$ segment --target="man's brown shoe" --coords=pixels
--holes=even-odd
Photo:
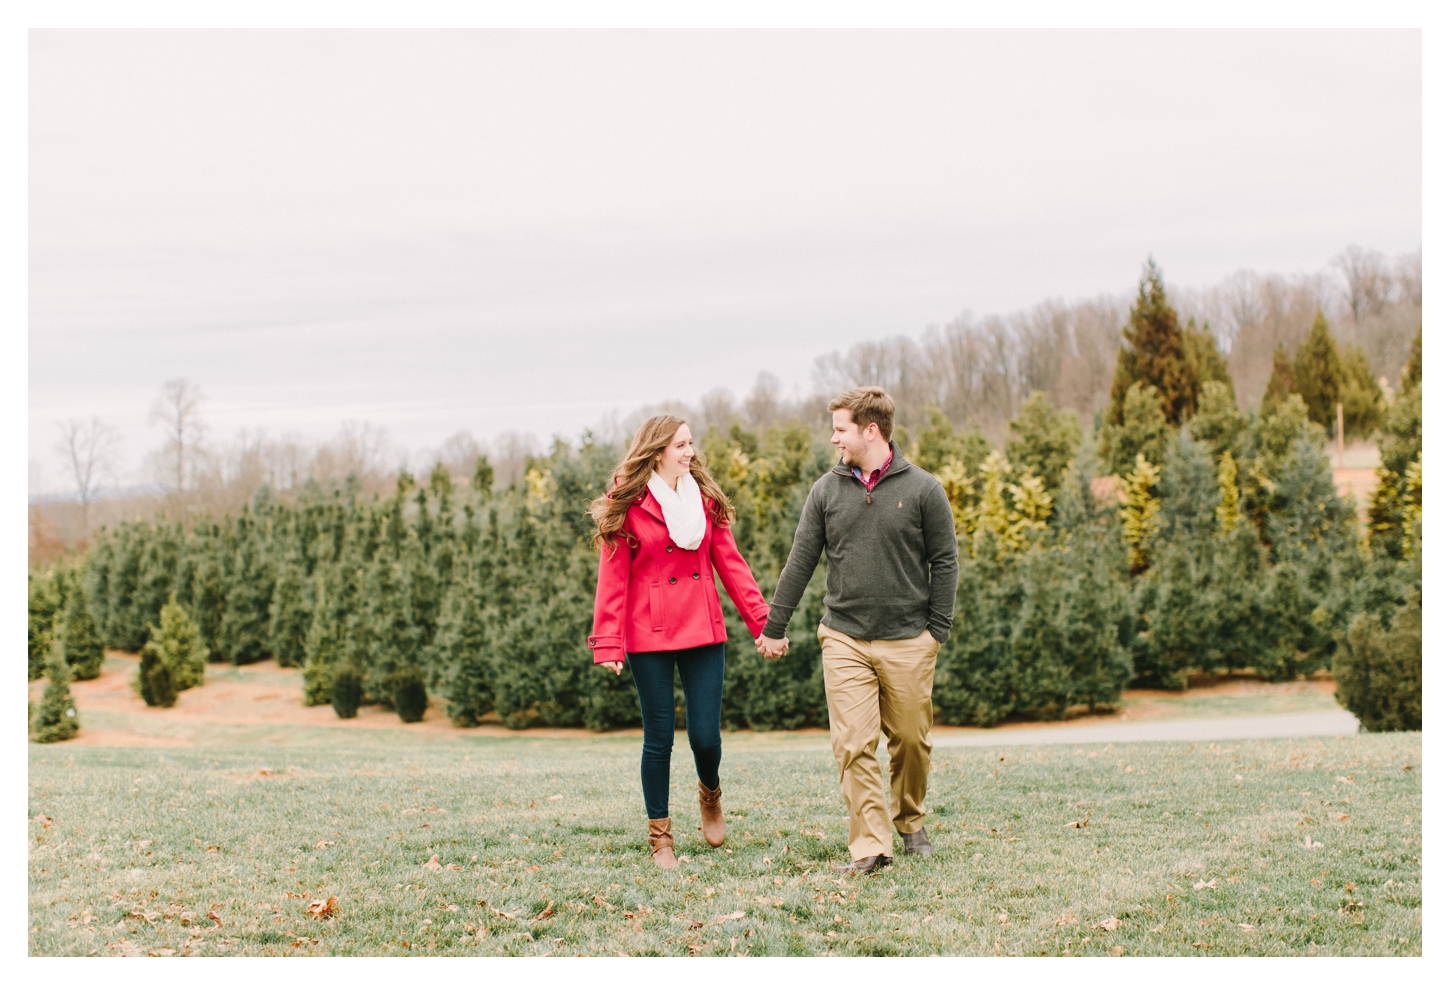
[[[867,857],[854,861],[848,865],[835,866],[834,870],[840,873],[853,874],[868,874],[882,868],[892,865],[892,856],[878,855]]]
[[[669,817],[656,819],[649,819],[649,845],[652,858],[655,863],[662,868],[671,869],[676,867],[677,863],[673,850],[673,838],[671,832],[671,821]]]
[[[699,798],[702,821],[702,830],[705,840],[713,847],[719,847],[726,841],[726,829],[724,816],[720,805],[721,789],[718,785],[712,792],[700,781],[699,786]]]
[[[905,854],[912,855],[928,856],[932,854],[933,849],[925,829],[925,827],[915,832],[901,832],[905,847]]]

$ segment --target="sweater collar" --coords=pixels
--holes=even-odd
[[[883,481],[889,476],[897,474],[905,470],[910,464],[904,457],[896,443],[892,440],[889,444],[890,452],[890,460],[887,464],[887,469],[879,477],[878,482]],[[856,480],[851,468],[839,460],[831,471],[837,474]]]

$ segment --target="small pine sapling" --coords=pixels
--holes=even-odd
[[[79,719],[69,687],[71,677],[70,668],[64,657],[62,645],[56,640],[52,645],[51,654],[46,666],[49,682],[45,690],[39,707],[31,721],[35,741],[42,743],[63,741],[74,736],[79,731]]]
[[[350,667],[343,667],[334,672],[331,689],[331,702],[338,717],[344,719],[355,718],[363,695],[363,682],[361,674],[355,669]]]
[[[394,672],[387,681],[387,689],[391,693],[394,707],[403,722],[410,723],[421,721],[427,708],[428,697],[422,672],[417,667],[404,667]]]
[[[74,677],[78,679],[93,679],[99,676],[104,659],[104,648],[90,611],[84,591],[77,578],[71,586],[64,612],[64,627],[61,634],[66,661],[71,666]]]

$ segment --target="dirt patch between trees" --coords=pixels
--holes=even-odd
[[[303,705],[300,669],[278,667],[272,660],[242,667],[208,665],[206,684],[183,692],[172,709],[148,708],[130,684],[140,662],[136,656],[109,650],[102,674],[96,680],[72,682],[72,691],[82,722],[81,731],[70,744],[104,746],[194,746],[189,734],[210,725],[269,725],[300,728],[399,729],[434,734],[558,738],[598,736],[588,730],[539,728],[518,732],[490,722],[466,731],[452,726],[440,701],[432,701],[421,723],[403,724],[394,712],[375,706],[363,706],[354,720],[340,720],[330,706],[308,707]],[[1191,688],[1183,692],[1127,690],[1117,711],[1087,714],[1083,707],[1061,722],[1017,721],[999,724],[997,732],[1148,720],[1179,715],[1184,701],[1284,696],[1310,691],[1332,696],[1335,686],[1331,676],[1323,671],[1306,680],[1274,684],[1245,674],[1200,676],[1190,680]],[[768,741],[782,733],[737,733],[734,741]],[[47,681],[30,682],[29,699],[38,704]],[[106,728],[92,728],[86,722],[89,713],[106,713]],[[827,730],[812,728],[786,734],[803,737],[827,735]],[[983,730],[938,726],[935,733],[974,732]],[[641,735],[639,729],[609,733],[624,737]]]

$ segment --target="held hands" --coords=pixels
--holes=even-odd
[[[623,662],[614,662],[605,662],[600,665],[613,671],[617,676],[621,673],[624,665]]]
[[[773,639],[762,635],[755,640],[758,652],[768,660],[778,659],[787,653],[789,646],[788,638]]]

